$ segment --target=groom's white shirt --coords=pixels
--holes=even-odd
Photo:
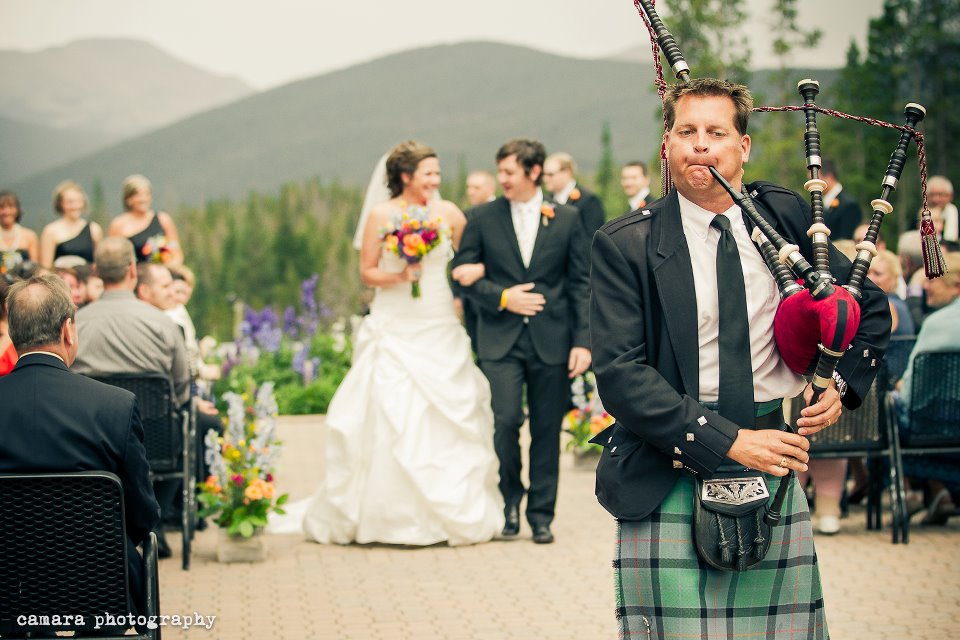
[[[518,202],[510,201],[511,214],[514,228],[517,238],[524,266],[529,266],[537,235],[541,213],[540,210],[543,203],[543,192],[538,188],[533,198],[525,202]]]

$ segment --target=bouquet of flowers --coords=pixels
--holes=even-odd
[[[164,234],[158,234],[148,238],[141,251],[143,256],[147,257],[147,262],[159,264],[165,264],[172,258],[172,251],[175,246],[175,243],[170,242]]]
[[[397,215],[394,219],[392,227],[384,230],[382,238],[388,251],[398,256],[410,264],[419,264],[426,255],[440,244],[444,237],[450,230],[440,217],[429,219],[427,209],[422,207],[406,207],[406,211]],[[421,294],[419,280],[413,280],[411,288],[411,296],[418,299]]]
[[[228,405],[226,432],[221,438],[215,430],[208,431],[205,438],[206,450],[205,459],[210,469],[210,476],[200,485],[201,517],[217,515],[216,524],[226,530],[228,535],[249,538],[259,529],[266,526],[268,512],[285,513],[282,506],[288,498],[287,494],[276,496],[273,480],[273,467],[281,445],[275,438],[275,420],[277,410],[272,381],[262,385],[257,392],[240,395],[232,392],[223,395]]]
[[[577,377],[571,385],[572,397],[575,408],[569,411],[564,418],[565,430],[571,434],[572,438],[567,444],[567,448],[582,451],[593,449],[598,451],[603,447],[589,442],[591,438],[614,422],[614,418],[605,411],[596,390],[595,374],[590,371]]]

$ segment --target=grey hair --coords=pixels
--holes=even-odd
[[[134,248],[132,244],[127,238],[112,236],[103,239],[97,246],[94,257],[97,274],[105,284],[109,285],[121,283],[126,276],[129,268],[135,261]]]
[[[21,353],[41,346],[59,343],[62,326],[67,319],[75,319],[75,309],[67,285],[57,275],[43,274],[16,283],[11,287],[7,297],[8,323],[9,334],[15,349]]]

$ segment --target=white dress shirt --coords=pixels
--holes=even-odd
[[[567,204],[571,193],[576,186],[576,181],[570,181],[563,189],[553,194],[553,200],[559,204]]]
[[[541,212],[541,207],[543,203],[543,195],[541,190],[537,189],[533,198],[526,202],[519,202],[511,201],[510,205],[513,224],[521,254],[524,266],[529,266],[540,224]]]
[[[836,199],[843,188],[841,183],[837,182],[834,187],[829,190],[823,194],[823,203],[825,211],[833,208],[831,204],[835,198]]]
[[[776,282],[751,239],[739,207],[735,205],[722,214],[730,220],[732,232],[736,240],[744,275],[748,314],[755,402],[763,402],[797,395],[805,385],[803,377],[791,371],[781,358],[774,339],[773,324],[780,297]],[[700,207],[679,194],[682,227],[689,249],[695,285],[699,347],[699,400],[703,402],[717,402],[719,395],[719,310],[716,259],[720,230],[709,226],[715,214]]]

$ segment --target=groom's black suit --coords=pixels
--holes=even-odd
[[[463,291],[479,311],[477,331],[478,357],[491,386],[495,426],[494,444],[500,463],[500,488],[508,507],[519,504],[523,495],[519,434],[523,419],[521,392],[526,383],[530,421],[530,485],[526,514],[531,525],[548,524],[553,520],[559,465],[559,436],[562,419],[569,402],[568,360],[571,347],[589,348],[588,308],[589,296],[589,241],[584,235],[577,209],[564,205],[554,205],[555,216],[539,226],[529,266],[524,266],[513,223],[510,202],[502,196],[471,211],[454,264],[484,263],[485,277]],[[513,285],[534,282],[533,292],[542,294],[546,300],[543,311],[528,318],[499,308],[502,292]]]

